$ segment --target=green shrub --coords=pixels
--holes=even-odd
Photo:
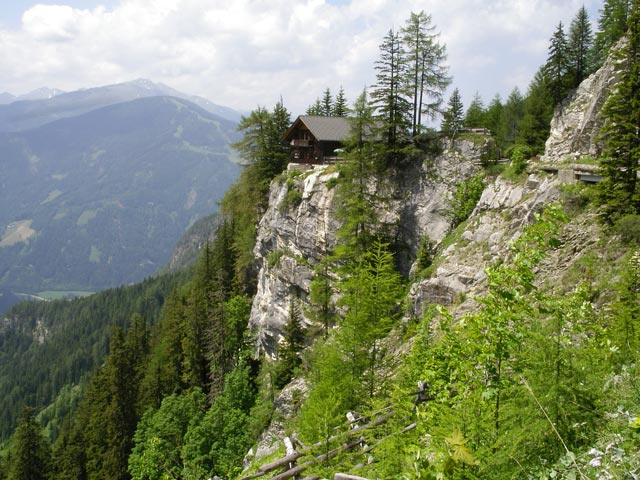
[[[284,254],[284,250],[282,249],[277,249],[267,254],[266,260],[267,258],[267,264],[268,268],[279,267],[281,258]]]
[[[622,241],[626,244],[640,246],[640,215],[636,214],[630,214],[622,217],[614,224],[614,231],[620,236]]]
[[[483,192],[485,187],[484,182],[484,171],[478,174],[465,180],[459,184],[453,196],[451,208],[449,212],[452,218],[452,225],[455,227],[467,219],[473,211]]]

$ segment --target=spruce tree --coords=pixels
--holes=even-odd
[[[592,58],[593,36],[589,17],[586,8],[582,6],[571,23],[569,31],[567,46],[571,84],[571,88],[577,88],[584,79],[592,72],[593,64]]]
[[[516,139],[517,143],[529,145],[536,154],[544,152],[545,143],[549,135],[550,127],[550,123],[553,113],[553,99],[548,89],[546,77],[543,72],[543,70],[539,70],[530,85],[524,104],[523,116],[519,123],[519,131]]]
[[[333,101],[331,92],[329,88],[327,87],[324,92],[322,100],[322,105],[321,114],[328,117],[332,115],[333,107]]]
[[[500,127],[502,115],[504,108],[500,95],[496,94],[489,104],[486,110],[486,116],[485,118],[486,126],[496,138],[499,144],[501,145],[500,138]]]
[[[290,300],[289,313],[289,317],[284,329],[284,338],[278,348],[278,356],[279,362],[274,383],[277,388],[282,388],[290,381],[293,376],[295,369],[301,364],[301,359],[299,355],[304,345],[305,335],[302,325],[302,321],[299,306],[296,299],[292,296]]]
[[[348,113],[348,108],[347,101],[343,87],[341,86],[338,93],[335,98],[333,105],[332,112],[332,116],[341,117],[346,117]]]
[[[626,43],[613,55],[620,68],[619,78],[608,98],[603,109],[603,114],[605,121],[602,131],[602,138],[607,142],[600,161],[601,170],[604,177],[599,185],[600,199],[606,205],[605,214],[608,219],[612,220],[627,213],[640,213],[640,184],[638,177],[640,154],[640,0],[634,0],[629,17]]]
[[[306,115],[317,116],[322,116],[323,114],[323,106],[321,101],[318,97],[315,102],[306,109],[305,113]]]
[[[627,21],[631,6],[631,0],[605,0],[602,8],[600,11],[600,17],[598,23],[598,31],[595,36],[594,47],[596,67],[603,64],[611,48],[618,40],[624,36],[627,28]]]
[[[455,87],[448,102],[448,106],[443,115],[443,120],[441,126],[441,130],[452,139],[454,138],[463,125],[463,110],[464,108],[459,90],[459,89]]]
[[[514,144],[519,132],[519,124],[524,112],[524,99],[518,87],[515,87],[511,92],[504,106],[501,117],[499,132],[499,141],[502,141],[502,146],[506,148]]]
[[[378,215],[375,208],[376,200],[375,194],[370,187],[371,182],[375,181],[376,163],[378,155],[376,148],[370,140],[371,132],[374,125],[372,110],[367,101],[366,90],[359,97],[354,106],[353,115],[350,119],[351,125],[350,137],[347,141],[347,154],[344,162],[339,165],[344,181],[339,183],[337,192],[338,206],[336,213],[341,222],[341,226],[337,233],[340,245],[336,250],[336,255],[342,258],[351,258],[359,255],[367,249],[375,235],[378,222]]]
[[[560,22],[557,27],[551,39],[549,44],[547,61],[544,67],[544,72],[546,79],[546,83],[554,101],[554,105],[560,103],[565,97],[569,90],[569,70],[568,49],[567,40],[562,22]]]
[[[18,420],[18,425],[12,439],[12,452],[11,461],[9,467],[8,480],[48,480],[52,471],[51,454],[51,449],[40,428],[35,419],[35,413],[32,408],[24,407]]]
[[[470,128],[486,128],[486,113],[484,105],[481,97],[478,92],[476,92],[465,114],[463,123],[465,127]]]

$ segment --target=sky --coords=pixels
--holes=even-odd
[[[567,29],[581,5],[586,7],[596,32],[601,0],[63,0],[3,0],[0,9],[0,91],[18,95],[45,86],[69,91],[144,78],[164,83],[187,94],[200,95],[218,104],[247,112],[259,106],[270,108],[281,98],[292,115],[302,114],[329,87],[334,95],[342,85],[350,102],[375,82],[374,65],[380,54],[379,46],[389,29],[400,30],[412,12],[426,11],[446,48],[452,87],[458,87],[467,105],[477,91],[486,105],[498,93],[504,101],[515,86],[525,93],[534,74],[546,59],[549,40],[561,20]]]

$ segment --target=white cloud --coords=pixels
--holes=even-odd
[[[45,85],[69,90],[144,77],[163,82],[183,91],[203,95],[215,102],[242,109],[250,109],[259,104],[270,107],[282,94],[289,109],[298,114],[328,87],[335,91],[343,84],[349,98],[355,99],[364,86],[373,82],[375,75],[373,68],[383,36],[391,28],[400,28],[411,11],[429,12],[447,48],[454,81],[468,101],[477,89],[487,103],[496,91],[505,95],[516,83],[525,92],[527,83],[546,56],[548,39],[560,19],[567,25],[582,4],[582,0],[424,0],[353,0],[333,3],[321,0],[126,0],[111,8],[78,9],[63,5],[35,5],[23,13],[21,29],[0,31],[0,90],[20,93]],[[600,1],[591,0],[586,3],[594,16]]]

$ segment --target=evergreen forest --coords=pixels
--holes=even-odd
[[[308,107],[308,115],[346,116],[352,125],[343,160],[327,167],[334,175],[326,187],[335,191],[336,243],[315,265],[308,295],[292,292],[282,337],[273,356],[257,348],[257,336],[248,326],[258,285],[255,251],[258,223],[269,207],[274,184],[289,186],[279,208],[284,211],[301,203],[303,193],[293,185],[305,173],[287,169],[290,148],[281,139],[293,121],[283,102],[253,110],[239,122],[240,139],[233,146],[243,160],[243,172],[221,201],[214,238],[203,245],[193,266],[77,300],[15,304],[0,322],[0,442],[0,477],[12,480],[134,480],[287,478],[434,479],[640,479],[640,156],[640,0],[604,0],[596,30],[583,6],[568,26],[559,23],[548,43],[548,56],[524,93],[515,87],[506,100],[497,95],[486,103],[477,93],[466,109],[446,65],[446,49],[429,14],[412,12],[399,30],[390,29],[380,42],[373,83],[349,103],[341,86],[335,95],[328,86]],[[522,226],[502,256],[486,256],[486,287],[471,309],[458,308],[468,300],[460,297],[450,305],[428,304],[419,317],[411,314],[408,296],[412,282],[432,276],[449,247],[463,243],[462,233],[485,188],[497,179],[524,186],[528,170],[544,152],[553,113],[570,99],[578,86],[612,57],[620,72],[603,108],[602,155],[592,160],[603,180],[595,185],[575,184],[561,187],[560,200],[512,220]],[[458,139],[475,139],[491,137],[477,174],[458,184],[450,201],[450,231],[439,244],[425,235],[414,257],[411,272],[402,269],[397,258],[407,254],[383,218],[388,202],[383,188],[371,188],[412,164],[428,165]],[[274,425],[298,447],[294,459],[282,445],[265,457],[256,457],[256,445]],[[579,259],[561,272],[557,264],[580,253]],[[275,266],[280,259],[276,250],[266,260]],[[286,457],[301,469],[292,471]]]

